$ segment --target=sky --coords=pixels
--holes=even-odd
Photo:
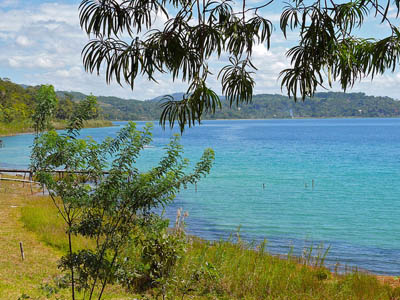
[[[173,82],[169,75],[158,76],[158,84],[138,76],[133,91],[127,86],[122,87],[114,82],[107,86],[104,75],[89,74],[85,72],[82,63],[81,51],[88,41],[88,36],[80,29],[78,14],[78,7],[81,1],[69,0],[46,1],[26,0],[0,0],[0,78],[10,78],[13,82],[30,85],[51,84],[58,90],[77,91],[89,94],[121,97],[121,98],[145,100],[162,95],[186,91],[187,85],[179,81]],[[254,93],[284,94],[280,87],[279,72],[283,69],[290,66],[285,53],[298,39],[295,33],[291,33],[286,41],[276,25],[271,39],[272,47],[268,51],[265,45],[258,45],[253,51],[253,61],[258,69],[255,74],[256,85]],[[373,81],[367,78],[356,84],[353,89],[347,92],[363,92],[369,95],[388,96],[400,100],[400,72],[388,73],[375,77]],[[378,22],[368,21],[365,30],[367,34],[378,34],[385,30]],[[279,9],[273,7],[262,11],[263,15],[276,24],[279,20]],[[222,66],[227,57],[219,59],[213,58],[210,62],[211,70],[217,73],[217,67]],[[216,91],[220,91],[220,84],[214,75],[209,83]],[[333,91],[340,91],[338,87],[334,86]],[[260,0],[250,0],[254,3]]]

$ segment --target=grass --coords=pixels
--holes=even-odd
[[[107,120],[89,120],[84,122],[84,128],[89,128],[108,127],[113,126],[112,122]],[[68,124],[64,121],[53,121],[52,124],[54,128],[58,130],[65,129],[67,125]]]
[[[177,272],[185,279],[194,278],[186,289],[194,290],[199,295],[205,294],[212,295],[217,298],[232,299],[347,299],[400,299],[400,288],[395,289],[379,282],[377,277],[362,273],[354,273],[342,275],[332,273],[322,266],[318,260],[306,265],[306,260],[295,258],[283,259],[264,252],[262,246],[256,251],[249,245],[242,242],[234,243],[223,241],[212,243],[195,240],[180,265]],[[203,270],[200,275],[194,274],[193,270]],[[181,286],[180,293],[184,290]]]
[[[0,181],[0,299],[17,299],[22,294],[28,292],[34,296],[40,296],[37,287],[40,283],[47,281],[49,277],[54,276],[58,273],[57,266],[58,253],[50,247],[47,247],[37,241],[35,234],[24,229],[22,222],[19,221],[21,211],[20,210],[27,202],[28,194],[31,191],[26,188],[21,188],[19,184],[8,182]],[[23,242],[25,253],[25,261],[21,259],[19,248],[19,241]]]
[[[209,242],[196,238],[191,238],[186,251],[176,267],[170,280],[169,291],[170,299],[347,299],[363,299],[391,300],[400,299],[400,288],[383,283],[381,278],[363,273],[351,273],[342,275],[329,272],[323,265],[323,254],[313,259],[310,251],[305,259],[295,257],[284,259],[271,255],[267,252],[264,244],[258,245],[258,251],[254,251],[254,246],[241,241],[235,243],[228,241]],[[49,293],[55,281],[61,274],[57,267],[57,261],[66,249],[66,238],[63,223],[49,198],[45,196],[31,196],[29,188],[22,188],[20,183],[0,182],[0,299],[17,299],[23,293],[41,299],[69,299],[69,289],[63,289],[54,294]],[[118,286],[112,286],[107,291],[105,299],[135,299],[134,290],[131,295]],[[21,261],[19,250],[19,241],[23,241],[27,260]],[[79,239],[74,241],[80,247],[90,246],[90,241]],[[146,294],[149,300],[155,298],[156,290],[149,290]],[[391,283],[399,283],[399,278],[391,278]]]
[[[62,218],[55,209],[54,204],[50,201],[48,196],[37,196],[35,199],[34,205],[27,205],[21,208],[21,220],[26,229],[36,233],[39,240],[47,245],[52,247],[62,253],[67,253],[68,249],[68,241],[65,234],[66,230]],[[74,246],[78,249],[88,248],[92,247],[92,241],[80,237],[73,236],[73,240]]]
[[[29,121],[25,120],[23,121],[15,121],[7,124],[0,122],[0,136],[4,136],[13,135],[21,133],[33,132],[33,129],[31,128],[31,124]]]
[[[6,124],[0,122],[0,136],[9,136],[24,133],[30,133],[34,132],[31,122],[28,119],[23,121],[16,121]],[[107,127],[112,126],[112,122],[107,120],[89,120],[84,122],[84,128],[88,128]],[[58,130],[61,129],[65,129],[67,125],[65,121],[53,121],[52,124],[54,128]]]
[[[0,299],[17,299],[25,294],[36,300],[40,299],[70,299],[69,289],[57,289],[57,283],[62,276],[57,263],[65,249],[65,238],[61,220],[51,205],[51,200],[47,197],[40,196],[40,193],[31,196],[30,186],[22,187],[22,183],[0,181]],[[128,295],[117,285],[108,290],[105,299],[133,299]],[[19,245],[22,240],[26,259],[22,262]],[[87,241],[78,242],[79,246],[84,246]],[[33,192],[40,192],[37,188]]]

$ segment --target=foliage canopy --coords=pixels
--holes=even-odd
[[[58,103],[58,100],[55,93],[53,85],[42,85],[37,92],[36,99],[36,106],[33,114],[32,119],[34,123],[34,128],[36,133],[43,131],[49,128],[51,119],[56,108]]]
[[[94,96],[85,96],[79,99],[74,99],[73,95],[64,92],[62,97],[54,91],[54,87],[50,85],[28,86],[20,85],[12,82],[7,78],[0,78],[0,135],[6,135],[18,133],[45,130],[54,126],[58,129],[66,128],[68,120],[78,113],[82,114],[86,109],[89,102],[85,99],[90,98],[92,103],[91,106],[92,111],[88,119],[97,119],[102,116],[100,108]],[[100,121],[97,123],[101,125],[111,123]]]
[[[146,172],[140,172],[135,164],[141,152],[151,141],[151,133],[149,124],[141,131],[137,130],[135,124],[131,122],[119,132],[115,138],[108,138],[100,144],[89,138],[83,139],[77,137],[83,120],[91,114],[77,115],[70,122],[70,128],[63,135],[53,131],[38,134],[35,138],[31,156],[31,166],[36,178],[47,190],[66,226],[66,233],[68,240],[68,253],[61,258],[60,267],[70,273],[72,299],[76,299],[75,289],[84,291],[83,299],[101,299],[106,285],[118,281],[129,282],[127,275],[119,278],[125,263],[120,256],[133,240],[138,228],[148,228],[153,219],[153,209],[170,203],[181,188],[197,182],[202,177],[209,173],[214,157],[213,149],[206,149],[203,155],[191,172],[187,172],[189,160],[182,158],[182,147],[179,142],[179,137],[175,136],[166,148],[166,153],[157,166]],[[83,236],[93,241],[94,246],[76,250],[73,241],[73,235]],[[66,170],[62,177],[55,176],[54,171],[61,168]],[[89,108],[86,112],[91,112],[90,106],[91,98],[82,104]]]
[[[268,94],[254,94],[252,98],[252,103],[235,107],[230,107],[228,101],[221,101],[222,108],[213,114],[205,114],[202,119],[263,119],[300,117],[304,118],[317,117],[400,117],[400,102],[388,97],[382,97],[368,96],[363,93],[347,93],[337,92],[319,93],[303,102],[301,101],[295,102],[285,96]],[[98,96],[99,105],[101,106],[104,118],[111,120],[156,120],[160,117],[162,110],[158,102],[161,97],[156,98],[151,101],[130,100],[114,97],[110,97]],[[80,93],[76,93],[76,99],[83,99],[87,96]],[[176,98],[181,95],[178,94],[174,97]]]
[[[181,80],[188,83],[188,90],[181,100],[170,99],[162,104],[163,110],[160,122],[165,127],[167,120],[172,127],[177,120],[181,130],[200,121],[205,113],[214,113],[221,105],[219,97],[208,85],[210,72],[209,62],[212,57],[229,56],[229,64],[220,68],[218,76],[222,85],[222,92],[230,105],[251,102],[255,82],[253,78],[256,68],[252,62],[252,52],[255,45],[263,43],[269,48],[272,40],[273,26],[271,21],[262,16],[262,12],[277,1],[270,0],[255,6],[245,0],[236,2],[229,0],[130,0],[126,1],[104,0],[82,0],[80,7],[80,25],[92,38],[83,50],[83,63],[87,71],[100,73],[104,70],[107,83],[115,79],[119,84],[126,83],[133,89],[137,76],[145,76],[154,82],[159,73],[171,73],[174,80]],[[358,80],[367,76],[373,77],[388,70],[394,71],[399,63],[400,43],[400,31],[392,22],[400,8],[400,0],[387,1],[369,0],[336,1],[316,0],[289,0],[282,9],[279,26],[285,38],[290,30],[299,34],[299,43],[286,52],[293,66],[281,71],[282,87],[295,99],[314,95],[317,88],[338,80],[344,91]],[[362,38],[357,35],[370,14],[389,28],[389,36],[382,38]],[[157,21],[166,20],[161,27]]]

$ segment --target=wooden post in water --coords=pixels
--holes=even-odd
[[[20,245],[20,249],[22,261],[25,259],[23,245],[22,241],[18,244]]]

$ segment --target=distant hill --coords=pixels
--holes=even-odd
[[[222,100],[223,105],[222,110],[218,111],[213,115],[206,115],[204,119],[253,119],[276,118],[306,118],[341,117],[400,117],[400,101],[387,97],[382,97],[368,96],[363,93],[324,92],[326,93],[317,93],[312,99],[296,102],[286,96],[270,94],[261,94],[253,96],[253,102],[249,104],[242,104],[238,107],[234,104],[231,108],[226,101]],[[99,96],[98,99],[103,111],[104,117],[110,120],[158,120],[161,113],[160,102],[164,95],[158,97],[145,101],[141,101],[133,99],[128,100],[116,97],[109,97]],[[87,96],[78,92],[61,92],[57,93],[61,97],[67,95],[72,95],[77,101]],[[172,95],[175,99],[179,99],[184,93],[176,93]]]
[[[168,95],[163,95],[156,97],[152,99],[145,100],[145,101],[156,102],[162,102],[165,98],[166,100],[166,96],[173,96],[171,97],[175,100],[181,100],[185,93],[181,92],[179,93],[175,93]],[[221,100],[225,100],[225,97],[223,96],[219,96]]]
[[[109,120],[154,120],[158,118],[161,114],[161,110],[159,107],[158,102],[148,101],[144,101],[133,99],[126,99],[110,96],[97,96],[98,102],[102,110],[103,117]],[[79,101],[85,98],[88,95],[78,92],[68,91],[58,91],[57,94],[60,98],[68,97],[75,101]]]
[[[296,102],[283,95],[264,94],[254,95],[252,103],[230,106],[226,101],[222,100],[223,105],[222,110],[218,111],[213,115],[206,115],[203,119],[249,119],[282,118],[359,117],[400,117],[400,101],[387,97],[380,97],[368,96],[363,93],[324,92],[316,94],[314,98],[304,101]],[[124,99],[116,97],[98,96],[98,101],[102,111],[103,117],[109,120],[158,120],[161,114],[160,101],[164,95],[145,101],[133,99]],[[20,123],[18,120],[27,119],[32,112],[33,98],[37,88],[26,85],[20,85],[13,83],[8,78],[2,78],[0,82],[0,122],[10,122],[14,121]],[[57,94],[60,100],[67,99],[78,102],[86,97],[84,93],[73,91],[58,91]],[[184,93],[174,93],[173,97],[178,100]],[[63,108],[62,103],[66,102],[60,101],[60,112]]]
[[[182,99],[182,97],[186,94],[182,92],[178,93],[174,93],[169,95],[170,96],[172,96],[174,100],[178,100]],[[144,100],[146,101],[155,102],[159,102],[164,100],[166,95],[161,95],[152,99]]]

